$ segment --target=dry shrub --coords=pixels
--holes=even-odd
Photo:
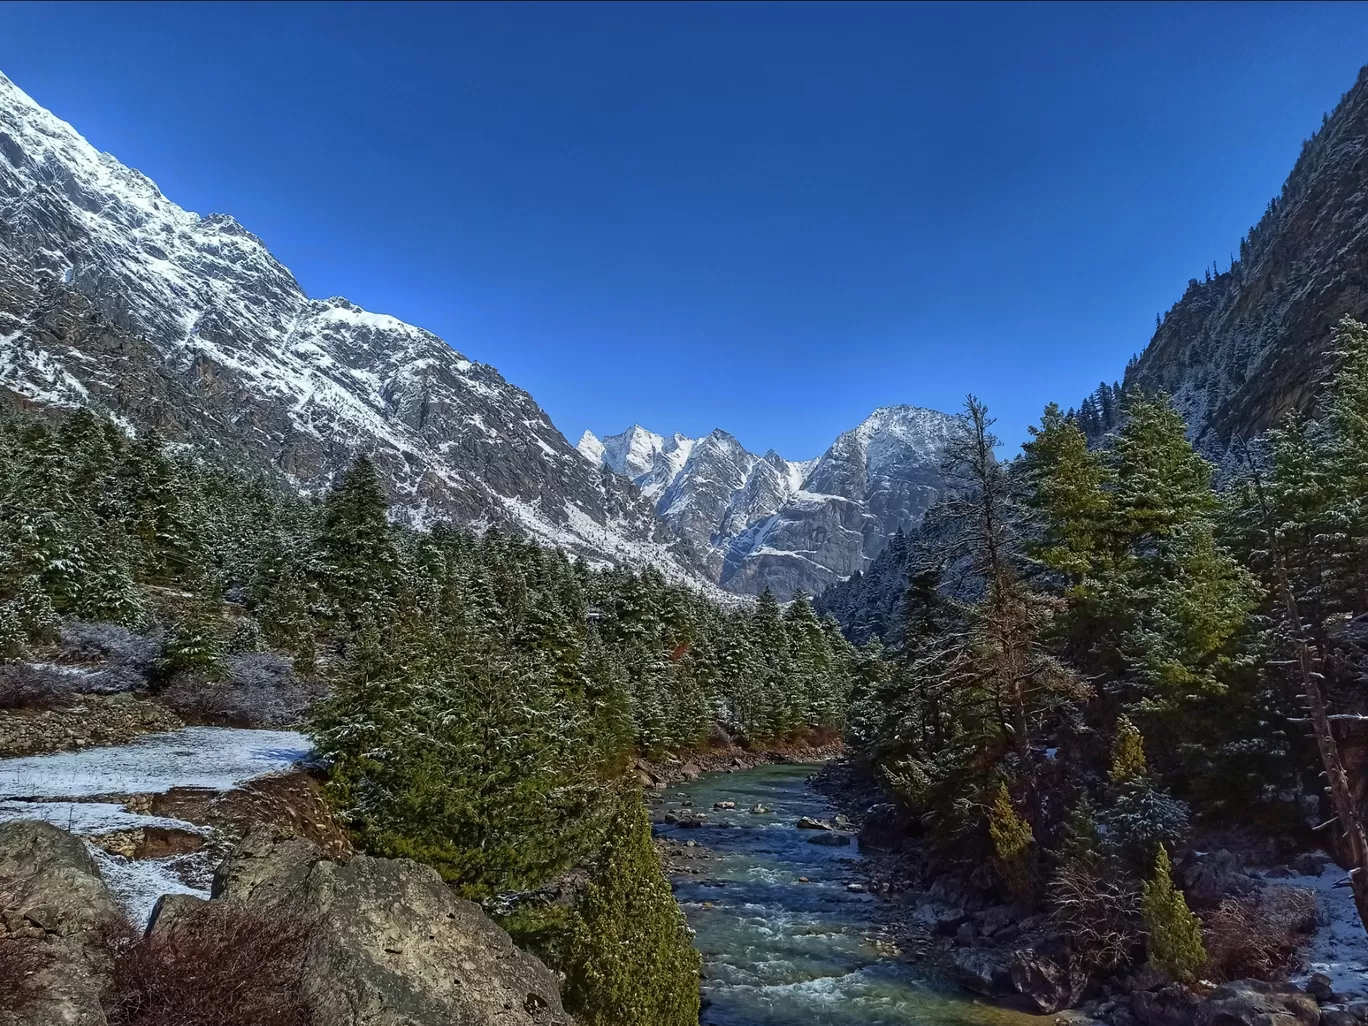
[[[1087,965],[1098,970],[1109,970],[1128,963],[1144,934],[1140,911],[1140,889],[1134,880],[1116,867],[1083,860],[1070,860],[1061,867],[1050,882],[1050,895],[1055,919],[1068,934],[1076,950]]]
[[[319,679],[296,674],[290,661],[277,653],[239,653],[225,658],[222,679],[207,679],[203,674],[188,672],[178,673],[161,691],[160,700],[188,722],[243,727],[284,727],[300,723],[312,704],[326,695],[326,688]]]
[[[307,925],[297,922],[263,918],[222,902],[213,902],[178,915],[171,927],[126,946],[116,957],[113,994],[107,1014],[110,1026],[310,1026],[310,1013],[300,991],[300,973],[311,933]]]
[[[0,1008],[17,1012],[32,1002],[35,996],[28,984],[30,978],[46,966],[48,959],[41,940],[32,938],[6,937],[0,939]]]
[[[1205,941],[1209,958],[1207,974],[1217,982],[1249,978],[1267,980],[1281,977],[1298,965],[1300,948],[1306,934],[1315,928],[1317,917],[1316,899],[1313,892],[1299,887],[1267,887],[1258,898],[1227,898],[1205,916]]]
[[[73,696],[68,682],[64,681],[54,672],[24,664],[0,664],[0,710],[31,709],[42,709],[57,706],[71,701]]]

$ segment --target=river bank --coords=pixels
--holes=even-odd
[[[774,742],[752,747],[741,744],[730,738],[720,737],[707,747],[696,751],[668,755],[652,760],[640,758],[634,762],[633,769],[639,782],[648,790],[660,790],[672,784],[691,781],[706,773],[726,773],[779,764],[797,764],[810,767],[840,759],[845,753],[843,742],[838,738],[823,736],[788,742]]]
[[[1003,901],[985,867],[929,854],[915,826],[864,774],[844,760],[836,760],[815,773],[811,786],[859,826],[858,839],[871,891],[896,897],[898,944],[970,990],[996,1001],[1029,1004],[1043,1012],[1071,1009],[1091,1021],[1119,1026],[1187,1026],[1192,1023],[1298,1022],[1341,1025],[1368,1023],[1368,936],[1360,923],[1345,873],[1322,852],[1308,850],[1289,839],[1257,838],[1242,829],[1199,828],[1175,857],[1175,881],[1207,924],[1206,941],[1214,957],[1195,986],[1181,986],[1140,959],[1109,975],[1076,971],[1071,940],[1043,907]],[[1248,979],[1224,951],[1230,946],[1284,952],[1286,960],[1258,979]],[[1218,909],[1233,902],[1246,909],[1279,911],[1237,936],[1222,936]]]

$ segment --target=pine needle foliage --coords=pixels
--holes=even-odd
[[[618,797],[607,841],[599,855],[593,877],[576,907],[566,969],[568,980],[566,1000],[577,1021],[592,1026],[694,1026],[699,1020],[698,974],[701,960],[692,945],[690,932],[661,871],[651,836],[649,820],[639,793],[629,792]]]
[[[1171,860],[1166,849],[1159,845],[1155,854],[1152,875],[1143,885],[1141,905],[1147,936],[1147,946],[1151,962],[1180,981],[1191,982],[1207,961],[1201,921],[1189,908],[1182,892],[1173,886]]]

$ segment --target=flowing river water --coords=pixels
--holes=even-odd
[[[800,816],[829,819],[836,811],[806,783],[813,766],[775,765],[726,773],[712,773],[667,791],[656,809],[658,821],[667,813],[706,813],[707,825],[686,829],[674,823],[657,822],[656,834],[682,853],[673,861],[698,870],[674,875],[675,894],[696,934],[695,942],[703,957],[703,1026],[1035,1026],[1051,1020],[1000,1009],[973,1000],[927,970],[898,956],[885,931],[893,910],[889,900],[847,888],[860,878],[860,855],[854,846],[837,847],[810,843],[816,833],[795,827]],[[714,810],[715,802],[735,802],[733,810]],[[758,814],[750,811],[759,804],[771,811]]]

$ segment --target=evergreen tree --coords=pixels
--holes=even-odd
[[[387,503],[371,458],[362,452],[325,499],[317,546],[321,586],[336,618],[343,623],[354,623],[363,609],[369,609],[373,615],[382,615],[396,600],[400,572],[399,557],[387,515]]]
[[[1175,888],[1172,881],[1172,864],[1166,848],[1159,846],[1154,857],[1153,874],[1143,887],[1142,908],[1147,934],[1147,944],[1151,960],[1156,966],[1182,981],[1192,981],[1207,961],[1200,920],[1189,908],[1182,892]]]
[[[606,843],[593,876],[577,906],[568,962],[567,1003],[578,1021],[593,1026],[692,1026],[699,1021],[698,974],[701,960],[692,946],[690,932],[659,867],[648,818],[640,794],[628,793],[619,799]]]

